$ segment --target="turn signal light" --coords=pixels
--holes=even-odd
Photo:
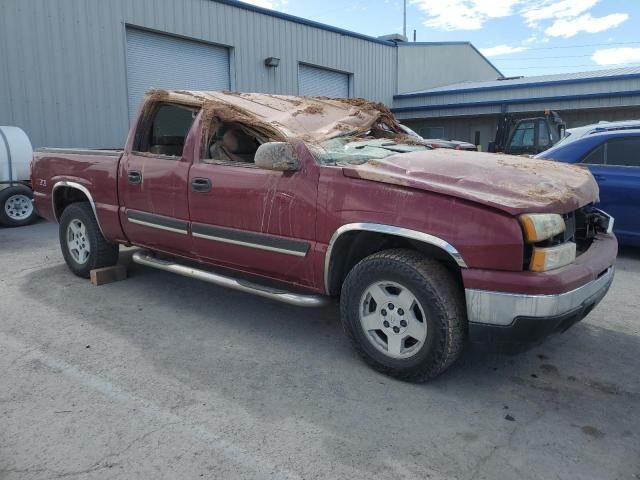
[[[530,271],[537,272],[543,272],[563,267],[573,262],[576,257],[576,244],[572,242],[568,242],[554,247],[542,248],[534,247],[533,250],[530,262]]]

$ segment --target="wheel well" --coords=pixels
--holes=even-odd
[[[80,202],[88,202],[89,199],[85,193],[78,189],[73,187],[63,186],[64,187],[59,187],[54,190],[53,205],[54,213],[56,220],[59,220],[65,208],[73,203]]]
[[[366,231],[351,231],[340,236],[333,246],[329,263],[328,292],[331,296],[338,296],[348,273],[356,264],[366,257],[380,251],[395,248],[404,248],[418,251],[441,262],[454,276],[458,281],[462,282],[460,267],[448,252],[435,245],[399,236],[376,232]]]

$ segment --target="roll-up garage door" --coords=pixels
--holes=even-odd
[[[308,96],[349,97],[349,86],[350,76],[349,74],[307,65],[299,64],[299,95]]]
[[[127,59],[127,73],[129,116],[132,120],[146,91],[152,88],[184,89],[193,90],[230,90],[230,80],[229,50],[225,48],[131,28],[126,29]]]

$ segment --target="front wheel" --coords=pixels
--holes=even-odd
[[[115,265],[118,260],[119,249],[117,244],[110,243],[102,235],[90,204],[85,201],[72,204],[65,208],[60,218],[59,233],[59,238],[63,256],[70,270],[79,277],[88,278],[92,269]]]
[[[0,191],[0,223],[8,227],[17,227],[31,224],[37,217],[37,213],[33,203],[33,193],[31,189],[25,185],[20,184],[10,186]]]
[[[380,372],[409,381],[421,382],[432,378],[443,372],[460,357],[466,338],[466,318],[462,288],[451,273],[440,263],[416,251],[400,249],[395,249],[376,253],[359,262],[348,274],[343,285],[341,295],[341,314],[343,326],[355,348],[365,361]]]

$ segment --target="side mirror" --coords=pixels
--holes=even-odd
[[[260,145],[255,154],[254,162],[258,167],[270,170],[281,171],[295,171],[300,168],[300,164],[296,156],[294,148],[291,144],[284,142],[271,142]]]

